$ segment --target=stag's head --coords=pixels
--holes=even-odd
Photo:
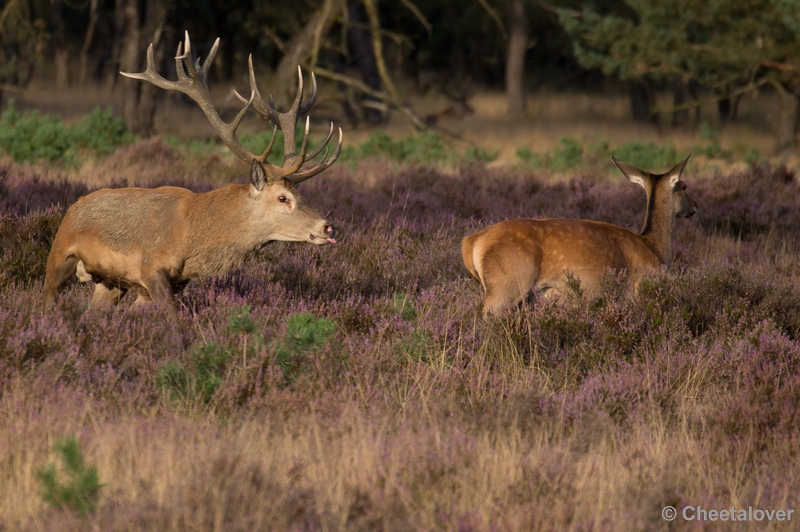
[[[275,110],[272,94],[266,102],[259,92],[253,68],[252,55],[249,59],[250,96],[246,99],[237,92],[234,93],[245,105],[230,123],[225,123],[220,117],[208,92],[207,75],[218,49],[219,39],[215,42],[205,62],[193,62],[188,31],[184,43],[179,44],[175,59],[178,81],[167,80],[156,72],[152,43],[147,51],[147,70],[142,73],[121,73],[127,77],[147,81],[163,89],[180,91],[192,98],[201,108],[217,134],[234,154],[251,165],[249,201],[254,202],[248,214],[252,220],[254,233],[269,235],[269,240],[302,241],[320,245],[335,242],[335,228],[304,202],[296,187],[300,183],[330,167],[339,156],[343,139],[341,127],[338,131],[338,144],[329,158],[327,146],[335,129],[332,122],[326,138],[316,149],[308,153],[309,120],[307,116],[299,154],[296,145],[296,127],[299,116],[308,112],[315,100],[317,92],[316,79],[312,72],[312,92],[307,102],[303,103],[304,82],[302,72],[298,66],[298,87],[295,99],[289,110],[282,114]],[[256,155],[245,148],[236,137],[236,130],[244,117],[251,108],[274,125],[272,137],[263,153]],[[284,159],[281,167],[267,161],[278,129],[282,130],[284,137]],[[320,162],[306,166],[325,149]]]
[[[305,241],[318,245],[335,242],[336,230],[334,226],[322,217],[306,203],[292,180],[287,178],[270,182],[264,167],[259,161],[252,161],[250,176],[250,192],[248,199],[254,202],[253,210],[250,214],[256,228],[269,234],[271,240],[296,241]]]

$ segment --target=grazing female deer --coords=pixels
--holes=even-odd
[[[249,185],[233,185],[199,194],[178,187],[103,189],[81,198],[69,208],[56,235],[48,258],[44,286],[46,309],[53,305],[58,288],[76,272],[81,280],[93,280],[96,288],[90,304],[107,303],[117,304],[126,291],[132,289],[138,293],[137,303],[156,302],[166,304],[173,315],[178,314],[174,294],[194,277],[220,275],[240,267],[249,255],[270,241],[304,241],[319,245],[335,242],[335,228],[302,200],[294,186],[330,167],[339,155],[342,143],[342,129],[335,151],[329,159],[326,151],[321,162],[302,170],[303,164],[317,156],[330,140],[334,128],[332,124],[324,142],[311,153],[307,153],[309,123],[307,118],[300,153],[296,154],[296,128],[298,115],[306,113],[313,104],[318,89],[312,73],[312,93],[308,102],[303,105],[303,76],[298,67],[299,84],[296,97],[289,111],[280,114],[275,110],[271,95],[267,105],[258,91],[251,58],[249,62],[250,96],[244,107],[229,124],[221,119],[209,95],[206,79],[219,44],[218,38],[204,63],[193,63],[188,32],[183,47],[179,44],[176,56],[177,81],[168,81],[155,71],[152,43],[147,51],[147,70],[142,73],[122,75],[149,82],[163,89],[183,92],[198,104],[221,139],[240,158],[251,164]],[[261,156],[250,153],[236,138],[235,131],[251,107],[275,125],[271,141]],[[266,161],[273,144],[277,128],[284,133],[284,164],[278,167]]]
[[[520,302],[534,287],[539,294],[562,293],[570,275],[580,280],[582,288],[589,296],[600,292],[600,278],[606,269],[625,270],[633,293],[645,272],[663,265],[670,266],[672,259],[672,236],[676,217],[689,218],[697,212],[697,203],[686,194],[686,185],[679,179],[689,157],[664,174],[651,174],[611,157],[614,162],[629,180],[642,186],[647,194],[647,205],[643,230],[639,235],[614,225],[597,221],[566,219],[523,219],[503,221],[464,238],[462,244],[463,261],[471,276],[481,283],[485,291],[483,314],[495,313],[502,308]]]

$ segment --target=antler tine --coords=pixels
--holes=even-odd
[[[307,155],[306,160],[311,160],[315,158],[322,150],[327,144],[331,138],[334,130],[334,125],[331,121],[329,133],[327,135],[325,140],[313,151]]]
[[[129,78],[147,81],[161,88],[169,90],[177,90],[177,82],[171,82],[158,74],[155,68],[153,44],[151,43],[147,51],[147,64],[145,72],[139,73],[132,73],[120,72],[121,75]]]
[[[269,143],[264,151],[260,157],[259,155],[259,160],[262,164],[266,164],[268,156],[274,144],[277,132],[277,125],[274,125],[271,137]]]
[[[266,162],[266,157],[270,151],[268,150],[262,155],[263,159],[259,159],[263,166],[269,183],[273,183],[283,179],[287,178],[298,171],[304,163],[306,154],[310,121],[307,117],[303,139],[301,146],[300,155],[293,153],[284,156],[284,164],[280,167]],[[271,149],[274,139],[274,135],[277,129],[273,129],[273,138],[271,139],[269,149]],[[285,136],[284,143],[288,142]]]
[[[178,45],[175,59],[178,81],[167,80],[156,72],[153,50],[153,43],[148,46],[146,71],[142,73],[120,73],[124,76],[149,82],[163,89],[180,91],[188,96],[197,103],[208,119],[212,127],[221,139],[236,156],[248,162],[258,158],[241,144],[236,137],[236,130],[249,109],[253,106],[256,94],[251,94],[250,100],[245,100],[246,104],[230,123],[226,123],[221,119],[208,91],[207,80],[207,74],[218,50],[219,39],[216,40],[206,60],[202,65],[199,58],[196,64],[192,61],[191,43],[187,30],[184,43]]]
[[[306,161],[315,157],[319,154],[330,139],[333,131],[333,126],[324,142],[310,154],[307,153],[308,134],[310,127],[310,123],[307,117],[300,153],[296,153],[296,125],[299,115],[308,111],[316,98],[317,88],[316,79],[312,72],[312,92],[310,100],[303,105],[304,83],[301,67],[298,67],[298,86],[295,98],[289,110],[282,114],[275,109],[273,97],[270,93],[267,103],[261,95],[258,88],[253,66],[252,55],[248,60],[251,97],[255,96],[252,107],[266,119],[270,121],[284,132],[284,167],[277,167],[270,165],[264,159],[265,167],[270,166],[268,173],[272,174],[271,179],[284,178],[299,170]],[[235,91],[236,97],[244,102],[244,97]]]
[[[307,102],[301,106],[299,110],[299,114],[306,114],[313,105],[315,101],[317,94],[317,84],[314,72],[312,70],[311,74],[312,84],[312,92]],[[300,73],[300,68],[298,65],[298,70]]]
[[[343,133],[341,128],[339,128],[339,137],[336,149],[330,159],[326,160],[323,156],[323,161],[304,171],[296,173],[288,178],[296,185],[307,179],[316,175],[330,167],[337,160],[340,153],[343,141]],[[325,156],[327,156],[327,148],[326,152]]]
[[[203,65],[200,69],[204,77],[207,77],[208,71],[216,56],[219,45],[221,39],[217,38],[214,43]]]

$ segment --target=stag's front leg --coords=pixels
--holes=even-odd
[[[174,297],[174,293],[169,279],[164,271],[155,271],[148,274],[143,273],[143,280],[142,284],[144,289],[139,289],[139,296],[133,305],[136,305],[154,302],[161,305],[165,305],[173,317],[177,318],[178,309]]]

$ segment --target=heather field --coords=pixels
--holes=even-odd
[[[157,140],[135,142],[76,170],[43,162],[19,163],[6,156],[0,166],[0,530],[227,530],[455,530],[794,530],[797,522],[665,522],[663,506],[727,509],[800,510],[800,261],[800,190],[793,169],[754,160],[740,170],[720,171],[693,158],[683,177],[701,210],[692,220],[677,220],[674,267],[649,276],[635,300],[621,296],[620,280],[610,273],[603,297],[534,301],[486,322],[480,318],[480,289],[461,264],[460,241],[466,234],[505,218],[553,216],[598,219],[638,231],[643,218],[645,193],[604,162],[590,173],[576,166],[555,177],[540,165],[486,166],[480,153],[447,162],[405,162],[367,153],[344,160],[300,187],[308,201],[342,229],[336,246],[272,243],[236,274],[191,282],[179,298],[181,309],[177,324],[156,308],[132,308],[130,294],[117,309],[86,309],[92,287],[72,282],[60,293],[55,311],[43,314],[42,282],[48,249],[67,205],[98,186],[174,184],[201,191],[246,178],[246,169],[216,153],[198,155]],[[63,449],[70,440],[82,453],[85,464]],[[72,485],[74,497],[53,492]],[[95,484],[83,475],[95,467]]]

